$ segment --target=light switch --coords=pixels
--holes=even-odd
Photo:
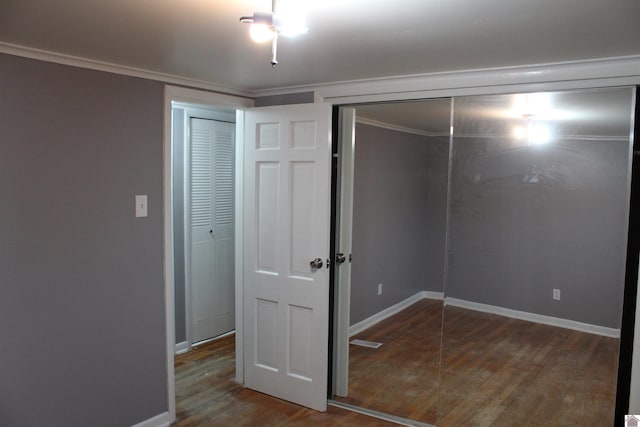
[[[147,209],[147,195],[136,195],[135,198],[136,210],[135,208],[136,216],[137,217],[146,217],[148,216]]]

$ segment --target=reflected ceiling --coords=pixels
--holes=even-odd
[[[526,124],[528,119],[536,123],[543,123],[553,127],[561,126],[565,136],[582,137],[586,135],[625,140],[629,139],[629,122],[631,118],[628,112],[631,103],[626,96],[621,97],[620,93],[627,93],[627,88],[604,90],[587,90],[562,92],[483,96],[483,108],[474,107],[474,111],[463,111],[466,104],[457,107],[459,112],[470,120],[483,119],[495,119],[494,131],[496,136],[510,136],[515,126]],[[433,100],[355,105],[357,117],[367,122],[373,122],[429,135],[447,135],[450,127],[450,99],[444,98]],[[457,136],[469,136],[464,127],[456,126]]]

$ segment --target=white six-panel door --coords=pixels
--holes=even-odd
[[[190,157],[190,213],[191,233],[190,268],[192,343],[205,340],[233,330],[235,325],[234,238],[234,208],[233,204],[234,190],[234,174],[235,124],[203,119],[191,118]]]
[[[250,388],[321,411],[326,410],[328,350],[329,271],[326,264],[329,253],[330,213],[331,106],[327,104],[306,104],[253,109],[245,113],[244,262],[244,303],[245,385]],[[322,260],[322,267],[313,269],[309,263],[316,258]]]

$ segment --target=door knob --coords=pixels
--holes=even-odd
[[[345,262],[346,260],[346,258],[344,254],[342,253],[337,253],[336,256],[336,262],[337,264],[341,264]]]
[[[320,269],[321,267],[322,269],[323,263],[322,259],[318,258],[317,258],[310,262],[310,264],[311,268],[316,269]]]

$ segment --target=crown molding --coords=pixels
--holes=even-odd
[[[259,96],[269,96],[314,91],[314,102],[329,102],[335,104],[344,104],[473,95],[556,90],[565,90],[617,86],[640,85],[640,55],[514,66],[395,76],[273,88],[256,90],[249,90],[225,86],[221,84],[122,65],[42,50],[0,41],[0,52],[12,55],[61,64],[154,80],[174,85],[252,99]]]
[[[563,90],[618,86],[636,85],[640,84],[640,54],[631,56],[615,57],[517,66],[407,75],[299,86],[294,86],[252,91],[255,96],[266,96],[307,91],[314,91],[316,100],[338,104],[343,104],[457,96],[553,90]]]
[[[0,53],[65,65],[135,77],[153,80],[178,86],[182,86],[195,89],[200,89],[212,92],[237,96],[253,99],[255,95],[250,91],[229,87],[206,81],[179,76],[138,68],[101,61],[32,48],[0,41]]]
[[[447,133],[441,133],[425,131],[425,130],[411,128],[388,123],[371,119],[356,116],[356,123],[372,126],[389,130],[412,134],[429,137],[446,136],[450,135]]]

